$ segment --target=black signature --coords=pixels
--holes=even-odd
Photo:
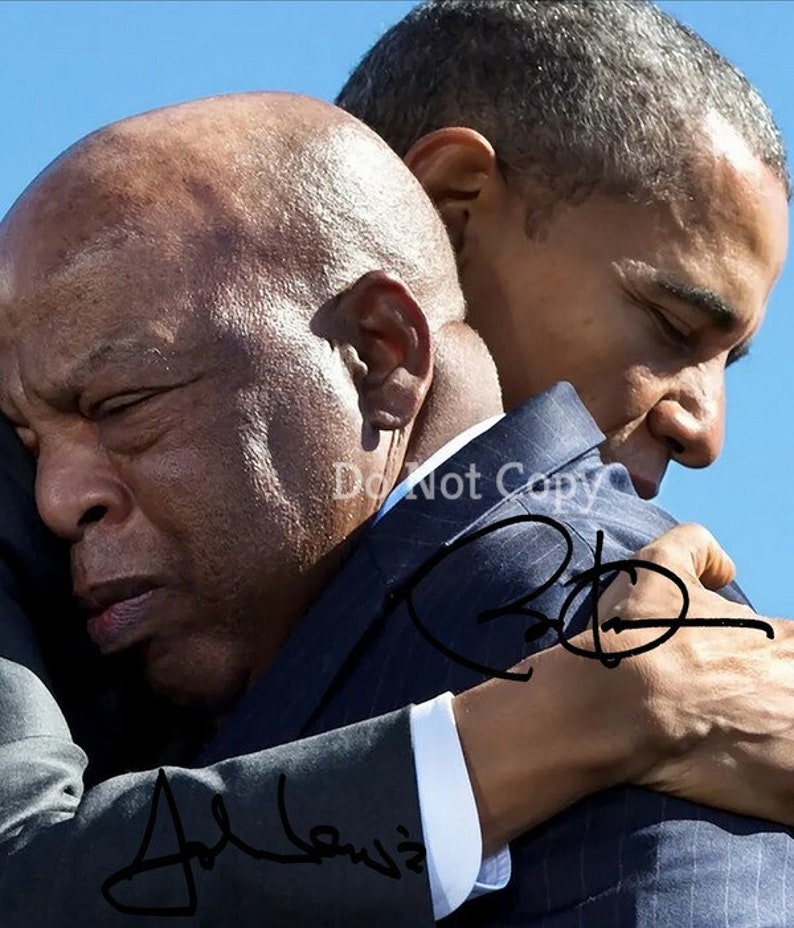
[[[593,566],[574,575],[564,583],[572,587],[555,618],[530,605],[561,579],[573,556],[573,544],[570,532],[565,526],[548,516],[537,514],[524,514],[497,521],[462,537],[437,552],[418,569],[395,599],[404,600],[411,619],[422,634],[435,648],[455,662],[477,672],[508,680],[525,681],[531,678],[532,668],[522,672],[506,670],[471,659],[451,648],[434,634],[419,614],[414,597],[417,586],[450,555],[489,534],[520,523],[542,523],[557,532],[564,544],[564,554],[559,565],[544,582],[530,592],[500,607],[480,611],[475,621],[480,625],[506,616],[523,615],[532,621],[524,631],[524,642],[529,643],[552,631],[561,645],[571,652],[586,658],[597,660],[607,667],[616,667],[625,658],[652,650],[668,641],[682,627],[720,627],[753,628],[764,632],[769,639],[775,638],[771,624],[760,619],[715,618],[688,618],[689,595],[686,585],[672,570],[652,562],[634,558],[602,562],[604,532],[597,530]],[[675,585],[680,593],[682,605],[678,615],[672,618],[637,620],[613,616],[603,622],[599,618],[598,603],[603,577],[626,573],[631,583],[636,584],[641,570],[657,573]],[[565,630],[568,613],[586,588],[589,592],[593,644],[590,649],[573,643],[567,637],[578,632]],[[658,637],[640,646],[604,652],[601,641],[601,631],[620,632],[637,628],[658,628],[663,630]]]
[[[291,823],[286,806],[286,776],[282,773],[278,779],[277,797],[280,820],[285,837],[296,851],[284,853],[255,848],[236,835],[232,830],[223,797],[216,793],[211,800],[212,815],[220,831],[218,841],[212,845],[187,839],[174,795],[164,770],[160,769],[156,780],[149,815],[141,844],[131,863],[109,876],[102,884],[102,894],[111,906],[121,913],[155,916],[192,916],[197,912],[198,897],[192,862],[196,861],[205,870],[212,869],[218,856],[230,845],[255,859],[283,864],[321,864],[328,859],[345,856],[352,864],[360,864],[387,878],[400,880],[406,871],[422,874],[427,849],[422,843],[410,840],[409,830],[400,824],[395,829],[401,839],[391,854],[380,839],[371,841],[374,852],[341,840],[339,829],[332,825],[320,824],[312,827],[305,839],[299,836]],[[187,898],[183,904],[157,906],[128,904],[116,897],[118,889],[146,873],[166,870],[180,871]],[[155,828],[161,799],[165,800],[177,845],[176,852],[155,856],[147,856]],[[394,855],[404,858],[398,862]]]

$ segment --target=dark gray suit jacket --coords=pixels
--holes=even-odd
[[[424,869],[410,866],[416,849],[398,850],[406,835],[422,841],[407,710],[294,744],[229,760],[202,770],[166,769],[166,781],[175,798],[186,841],[219,842],[223,815],[215,796],[223,798],[231,831],[253,848],[298,858],[292,864],[253,857],[233,845],[190,865],[194,886],[180,860],[107,884],[108,879],[132,862],[140,850],[153,805],[157,771],[119,776],[83,792],[84,753],[75,743],[48,686],[28,617],[56,624],[65,610],[61,554],[38,522],[31,499],[31,467],[7,424],[0,421],[0,894],[0,924],[5,928],[172,926],[176,921],[162,911],[196,913],[177,922],[207,926],[418,926],[432,924],[429,889]],[[339,828],[339,842],[368,849],[376,862],[384,863],[372,844],[377,837],[398,865],[388,876],[346,856],[322,858],[308,839],[317,825]],[[149,845],[139,856],[145,861],[178,850],[177,831],[162,789]],[[117,904],[160,911],[159,915],[130,914],[113,907],[102,893],[102,885]],[[327,829],[315,837],[327,846],[334,836]]]
[[[558,639],[545,620],[559,618],[568,635],[584,629],[589,617],[588,584],[566,605],[578,575],[593,566],[597,530],[604,532],[603,561],[624,559],[674,522],[667,514],[636,497],[623,467],[603,467],[596,450],[603,438],[569,386],[561,384],[529,402],[459,452],[436,471],[435,498],[419,490],[374,524],[282,650],[268,674],[249,692],[204,758],[210,760],[276,744],[378,713],[446,689],[461,690]],[[448,921],[456,925],[532,925],[541,928],[660,928],[794,925],[794,892],[788,889],[787,870],[793,842],[789,833],[768,823],[734,816],[641,789],[621,788],[588,799],[513,845],[514,875],[508,890],[466,905]],[[473,463],[481,475],[475,486],[480,498],[441,499],[438,491],[444,474],[468,475]],[[267,712],[294,679],[302,680],[279,715]],[[549,518],[565,524],[567,536],[548,522]],[[520,684],[532,700],[532,680]]]

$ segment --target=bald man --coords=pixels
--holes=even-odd
[[[152,687],[222,712],[270,658],[342,554],[348,534],[376,508],[372,499],[332,507],[331,459],[352,458],[393,483],[399,473],[411,427],[430,381],[427,322],[400,282],[370,268],[402,272],[438,324],[463,314],[445,234],[417,186],[399,170],[386,185],[393,161],[378,143],[327,108],[290,98],[241,99],[174,110],[108,130],[84,143],[41,178],[2,226],[2,295],[10,354],[19,346],[17,322],[39,335],[49,326],[38,296],[51,293],[52,321],[60,332],[57,392],[80,382],[78,406],[113,462],[103,487],[129,494],[110,472],[125,459],[140,507],[119,534],[105,535],[105,501],[93,496],[92,467],[77,434],[59,423],[50,440],[17,404],[17,388],[43,360],[41,345],[4,369],[8,412],[39,463],[36,498],[46,521],[72,544],[72,578],[95,641],[105,653],[137,648]],[[283,773],[291,825],[307,833],[325,821],[371,852],[374,864],[316,856],[267,863],[227,852],[200,882],[195,914],[200,923],[217,925],[231,902],[241,924],[269,923],[424,924],[433,920],[422,862],[384,877],[373,837],[388,855],[405,842],[409,862],[422,838],[406,713],[315,745],[238,760],[199,774],[171,772],[170,780],[192,838],[218,839],[210,800],[219,791],[253,847],[293,852],[279,817],[278,782]],[[80,801],[82,757],[40,683],[21,668],[3,664],[4,823],[3,908],[7,924],[127,924],[138,907],[165,916],[190,912],[191,894],[168,868],[114,889],[104,883],[131,861],[140,842],[157,779],[154,772],[107,782]],[[382,212],[346,206],[357,179],[326,158],[328,151],[384,163],[383,213],[405,210],[403,221],[377,227]],[[412,314],[424,354],[411,383],[388,378],[394,304]],[[78,517],[80,539],[70,533],[64,488],[95,498],[97,523]],[[328,230],[292,191],[297,178],[315,203],[334,208]],[[70,433],[79,440],[48,481],[45,464]],[[61,233],[74,244],[86,241],[105,270],[94,275],[80,246],[63,251]],[[188,425],[179,469],[168,423]],[[109,285],[92,320],[83,315],[93,289]],[[149,437],[125,444],[135,417]],[[369,791],[385,818],[381,823],[361,798]],[[361,403],[375,423],[352,427]],[[355,387],[362,357],[367,359],[369,382]],[[299,230],[313,246],[312,256],[298,254]],[[340,210],[352,224],[350,238],[340,239]],[[129,396],[129,379],[142,376],[148,387]],[[177,147],[189,141],[189,157],[175,157]],[[122,226],[130,248],[117,249]],[[490,403],[499,403],[493,371]],[[38,246],[17,250],[32,234]],[[45,242],[40,223],[55,232]],[[206,487],[225,474],[212,495]],[[261,171],[244,162],[251,153]],[[240,157],[229,158],[231,139]]]
[[[33,183],[0,226],[0,406],[38,461],[35,497],[46,524],[70,544],[73,581],[95,642],[104,654],[134,653],[154,689],[222,716],[270,673],[304,626],[303,615],[349,551],[353,535],[378,509],[413,459],[425,459],[498,409],[498,387],[489,358],[462,319],[462,303],[444,230],[416,185],[375,137],[327,106],[289,97],[255,95],[198,102],[125,121],[79,143]],[[431,918],[426,877],[416,857],[421,818],[406,753],[406,713],[341,736],[328,796],[318,793],[307,751],[332,750],[333,741],[219,763],[202,773],[136,774],[102,784],[80,801],[81,752],[71,743],[50,698],[32,676],[5,662],[5,813],[4,914],[22,924],[127,924],[128,913],[189,914],[216,925],[233,886],[237,922],[355,924],[423,924]],[[508,680],[479,689],[455,703],[487,847],[494,847],[595,789],[625,781],[671,785],[685,738],[706,755],[709,736],[668,698],[655,707],[646,687],[669,691],[652,673],[652,655],[611,672],[558,646],[531,660],[516,673],[536,670],[530,691]],[[346,634],[341,616],[315,638],[318,649],[258,712],[288,723],[335,668],[324,660]],[[152,860],[173,848],[167,831],[145,827],[154,792],[165,801],[169,782],[188,839],[205,842],[196,898],[184,858]],[[697,634],[714,672],[740,692],[752,686],[731,658]],[[354,465],[371,491],[338,498],[332,463]],[[369,807],[364,770],[386,737],[374,774],[392,803]],[[749,723],[743,698],[719,706],[724,725],[743,731]],[[773,795],[757,798],[745,789],[737,808],[781,815]],[[708,795],[729,804],[741,773],[730,773]],[[676,641],[669,642],[664,667],[675,667]],[[792,715],[784,690],[779,708],[781,721]],[[350,768],[347,793],[338,771]],[[293,813],[292,778],[300,790]]]

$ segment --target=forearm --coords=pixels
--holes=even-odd
[[[609,707],[610,670],[579,657],[558,646],[533,656],[515,669],[532,669],[532,678],[524,683],[508,680],[493,680],[455,697],[454,712],[480,816],[485,854],[493,851],[519,834],[543,822],[585,796],[625,780],[629,774],[629,760],[639,746],[635,718],[625,717],[615,721]]]
[[[5,713],[0,749],[0,908],[7,928],[62,928],[67,925],[128,926],[132,913],[120,911],[115,903],[172,911],[192,906],[193,924],[213,926],[233,919],[238,926],[313,924],[327,918],[337,924],[399,926],[433,924],[426,873],[406,866],[410,856],[396,849],[403,840],[423,841],[415,790],[408,713],[402,712],[300,742],[229,760],[202,770],[166,768],[166,776],[184,832],[182,843],[165,795],[161,793],[153,840],[147,848],[143,839],[156,795],[157,770],[116,777],[81,795],[83,756],[58,721],[57,707],[36,678],[25,669],[0,660],[0,677],[7,710],[11,699],[37,710],[16,727]],[[398,866],[399,880],[341,853],[313,859],[311,836],[317,826],[339,830],[340,844],[352,844],[380,860],[374,840],[379,840]],[[149,863],[193,841],[219,851],[205,856],[211,866],[204,868],[196,856],[185,861],[196,881],[193,901],[183,865],[176,860],[124,880],[123,873],[139,856]],[[232,833],[250,846],[248,853],[227,845]],[[146,924],[172,924],[164,910]],[[218,812],[218,796],[223,802],[227,824]]]
[[[455,698],[454,710],[478,808],[486,852],[538,824],[586,795],[623,783],[643,786],[735,813],[754,816],[791,826],[794,822],[794,683],[790,672],[794,655],[794,622],[772,620],[774,639],[752,628],[684,628],[663,645],[625,659],[613,668],[568,652],[560,645],[531,657],[516,668],[534,670],[530,681],[495,680]],[[647,632],[622,631],[619,644],[626,651],[647,641]],[[606,649],[619,646],[610,637],[600,639]],[[717,614],[725,614],[724,601],[714,604]]]

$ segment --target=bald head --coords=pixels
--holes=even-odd
[[[217,97],[150,112],[103,128],[71,147],[33,182],[4,220],[2,241],[24,239],[28,246],[28,261],[51,278],[71,263],[135,238],[146,245],[156,237],[166,257],[178,255],[185,273],[211,271],[224,283],[235,275],[251,282],[261,275],[305,304],[321,305],[368,270],[383,269],[400,277],[412,290],[432,324],[462,317],[463,308],[448,240],[437,215],[416,181],[375,133],[333,106],[295,95],[258,93]]]
[[[495,376],[466,326],[450,246],[435,211],[405,167],[368,129],[328,105],[288,95],[253,94],[204,100],[139,116],[103,129],[70,149],[29,187],[0,226],[0,406],[37,458],[37,504],[47,525],[71,544],[73,582],[88,616],[90,633],[103,652],[137,649],[153,684],[180,700],[227,705],[267,664],[304,608],[331,574],[351,533],[370,516],[400,476],[417,433],[441,442],[450,411],[477,418],[447,374],[429,404],[435,341],[452,369],[479,353],[477,403],[499,404]],[[470,421],[448,421],[453,433]]]

